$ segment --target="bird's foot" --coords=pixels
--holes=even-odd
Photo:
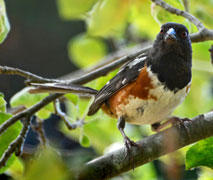
[[[129,159],[129,163],[132,164],[132,167],[133,171],[135,166],[134,165],[134,157],[133,157],[131,149],[133,146],[138,147],[139,147],[139,145],[133,141],[131,140],[126,136],[125,135],[124,140],[126,151],[125,158],[124,159],[128,158]]]
[[[188,127],[185,125],[185,122],[191,122],[192,120],[188,118],[181,118],[177,117],[173,117],[169,120],[171,120],[172,125],[180,127],[181,126],[183,126],[189,138],[190,138],[190,135]]]
[[[172,125],[183,125],[184,127],[184,123],[187,122],[191,122],[192,120],[188,118],[180,118],[175,116],[173,117],[172,117],[168,120],[170,121]]]
[[[132,146],[134,146],[138,147],[139,145],[133,141],[131,140],[126,136],[125,138],[124,136],[124,139],[125,147],[130,150]]]

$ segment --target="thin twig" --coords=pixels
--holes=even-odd
[[[182,0],[183,2],[184,8],[186,12],[189,12],[189,4],[188,0]]]
[[[54,102],[56,103],[54,103],[55,111],[56,115],[57,115],[62,119],[69,130],[73,130],[77,128],[78,127],[80,127],[84,125],[84,119],[80,120],[78,120],[74,123],[71,123],[69,119],[66,114],[66,113],[63,112],[60,107],[60,103],[58,99],[57,98]]]
[[[213,112],[210,112],[203,115],[200,115],[194,118],[190,122],[186,122],[182,125],[174,126],[166,130],[143,139],[143,140],[137,142],[138,147],[135,146],[131,148],[131,153],[126,153],[125,146],[119,149],[110,153],[104,155],[87,163],[85,166],[80,169],[78,180],[85,180],[90,179],[94,180],[101,179],[108,179],[112,177],[117,176],[122,173],[128,171],[132,168],[132,164],[128,162],[130,158],[134,158],[134,167],[138,167],[162,156],[170,153],[190,144],[211,136],[213,136]],[[173,141],[176,141],[175,146],[169,147],[168,138],[173,138]]]
[[[25,118],[23,122],[23,127],[18,137],[11,143],[6,151],[5,151],[0,160],[0,168],[4,166],[5,166],[5,165],[7,161],[11,156],[14,152],[15,152],[18,157],[22,152],[23,150],[23,144],[26,137],[26,135],[29,129],[31,119],[32,118],[28,116],[28,117]]]
[[[6,66],[0,66],[0,74],[14,75],[18,75],[23,77],[34,82],[41,83],[56,82],[60,82],[60,80],[52,79],[44,78],[42,77],[31,73],[20,69]]]

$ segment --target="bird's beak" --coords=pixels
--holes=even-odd
[[[165,42],[168,43],[173,43],[177,41],[176,32],[174,29],[175,28],[170,28],[166,33],[164,39]]]

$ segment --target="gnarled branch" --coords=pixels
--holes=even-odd
[[[209,113],[202,115],[193,118],[191,122],[186,122],[177,126],[172,127],[159,133],[155,134],[137,142],[139,147],[135,147],[135,146],[131,148],[131,154],[127,154],[126,158],[126,149],[123,147],[117,150],[102,156],[89,162],[79,171],[78,178],[79,180],[83,180],[92,179],[94,180],[111,178],[120,174],[128,171],[132,169],[132,165],[128,160],[134,158],[134,167],[137,167],[154,160],[155,159],[159,158],[159,157],[177,150],[185,146],[200,140],[208,137],[213,136],[213,112],[209,112]],[[170,146],[169,142],[169,138],[172,138],[171,142],[175,142],[173,146]]]

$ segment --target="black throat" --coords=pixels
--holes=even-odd
[[[191,56],[183,56],[179,54],[175,51],[171,51],[164,54],[160,53],[155,53],[160,55],[153,56],[153,51],[152,54],[152,58],[151,56],[149,60],[147,65],[151,67],[152,72],[157,74],[159,81],[166,85],[164,87],[175,92],[180,89],[184,88],[191,80]]]

